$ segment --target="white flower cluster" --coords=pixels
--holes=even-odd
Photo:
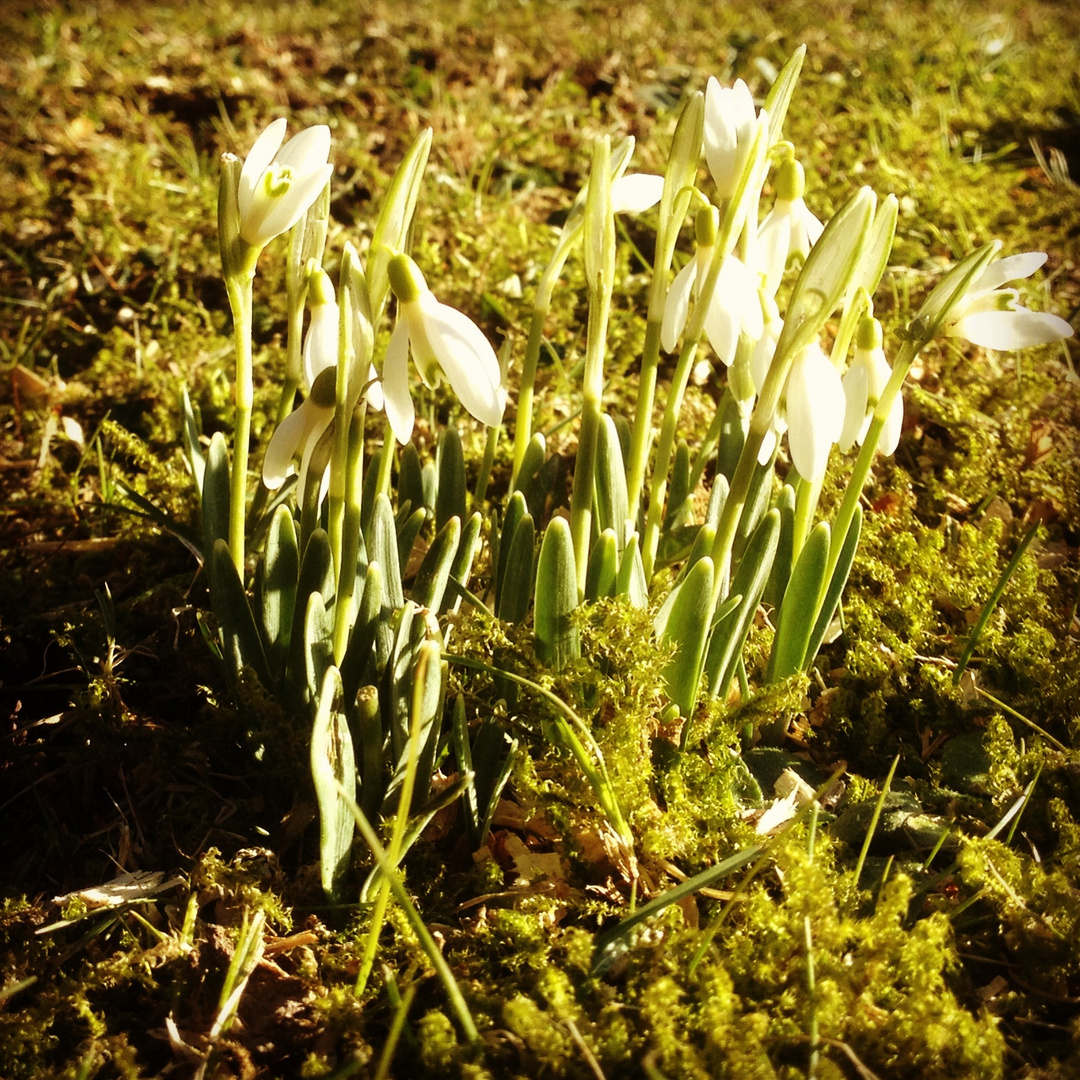
[[[727,367],[735,363],[740,344],[753,350],[748,372],[732,370],[728,382],[747,417],[766,378],[785,324],[777,309],[777,295],[787,268],[803,264],[823,233],[823,224],[804,203],[805,174],[788,143],[776,148],[781,156],[774,171],[775,201],[758,226],[757,205],[767,169],[753,170],[748,156],[770,120],[765,109],[756,112],[749,88],[740,80],[726,89],[710,78],[705,98],[704,156],[720,202],[740,197],[739,178],[749,176],[746,215],[735,228],[744,229],[739,255],[725,254],[703,319],[704,334],[718,359]],[[763,463],[769,459],[780,436],[787,432],[790,457],[800,476],[814,482],[824,474],[833,443],[846,450],[866,437],[874,408],[892,373],[883,350],[880,325],[868,317],[860,329],[853,357],[843,376],[817,341],[803,347],[792,360],[780,404],[759,455]],[[1047,257],[1034,251],[993,262],[954,307],[943,326],[944,332],[987,348],[1010,350],[1054,342],[1073,335],[1071,325],[1053,314],[1031,312],[1018,305],[1018,293],[1004,284],[1033,274]],[[698,213],[697,249],[676,276],[668,292],[660,338],[664,350],[675,351],[686,327],[691,300],[697,298],[713,256],[716,229],[701,226],[717,213],[711,205]],[[890,455],[898,444],[903,414],[902,400],[897,394],[882,431],[878,449]]]

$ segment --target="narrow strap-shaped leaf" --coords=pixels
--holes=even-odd
[[[211,574],[213,607],[221,628],[224,657],[234,678],[238,677],[246,666],[252,669],[264,687],[269,688],[272,683],[258,630],[245,592],[230,553],[227,541],[219,537],[214,543],[211,554]]]
[[[767,673],[768,682],[778,682],[802,670],[804,660],[824,589],[830,538],[830,529],[827,522],[821,522],[811,532],[793,568],[780,610]]]
[[[461,537],[461,519],[455,516],[450,518],[438,532],[422,561],[411,591],[412,599],[422,607],[435,611],[439,610],[451,572],[453,560],[456,554]]]
[[[733,546],[733,558],[737,563],[745,546],[767,512],[772,498],[775,452],[773,458],[764,466],[758,465],[755,469],[737,530]]]
[[[397,490],[398,508],[402,507],[407,503],[412,507],[424,506],[424,494],[421,462],[415,445],[410,442],[401,449],[400,456]]]
[[[401,761],[405,755],[409,736],[410,714],[412,699],[413,670],[416,653],[426,636],[425,620],[416,618],[421,610],[409,600],[397,613],[394,635],[389,657],[386,664],[380,694],[384,720],[390,737],[391,753],[394,761]]]
[[[857,505],[838,560],[820,608],[815,625],[808,642],[802,665],[804,669],[809,667],[816,657],[839,604],[857,549],[860,536],[863,514],[861,506]]]
[[[712,610],[712,594],[714,571],[712,559],[706,556],[697,561],[681,585],[664,628],[663,639],[675,644],[677,649],[675,656],[665,667],[664,676],[669,697],[679,708],[681,715],[688,718],[692,715],[697,698]]]
[[[448,427],[440,435],[437,453],[437,491],[435,501],[435,516],[436,530],[441,531],[452,517],[456,517],[461,521],[465,521],[467,496],[465,462],[461,439],[456,428]]]
[[[537,432],[532,437],[526,448],[514,487],[516,491],[524,492],[530,483],[539,473],[546,459],[546,442],[542,433]]]
[[[310,700],[315,700],[327,671],[333,664],[333,618],[327,610],[320,592],[314,592],[309,595],[305,613],[303,642],[307,687]]]
[[[404,604],[404,598],[399,557],[398,538],[393,512],[388,497],[382,492],[375,497],[370,526],[370,538],[365,534],[366,545],[370,561],[378,561],[383,571],[386,597],[390,607],[395,610]]]
[[[691,493],[690,488],[691,462],[689,446],[685,439],[680,439],[676,448],[671,474],[668,501],[663,521],[663,531],[669,532],[685,521],[687,516],[687,501]]]
[[[267,538],[261,587],[258,591],[260,614],[267,657],[272,671],[283,672],[287,661],[298,582],[300,561],[295,527],[291,510],[282,504],[274,513]]]
[[[353,744],[345,713],[341,680],[338,670],[331,665],[325,673],[318,696],[318,704],[312,729],[310,754],[312,775],[320,817],[320,867],[322,887],[331,903],[341,902],[349,865],[356,822],[342,793],[354,801],[356,794],[356,771]]]
[[[718,472],[714,480],[706,512],[704,524],[713,526],[714,531],[719,523],[721,515],[729,493],[729,484],[726,476]]]
[[[616,423],[608,414],[601,418],[598,440],[594,495],[596,505],[597,527],[599,531],[611,529],[616,538],[617,549],[620,553],[627,534],[627,522],[629,510],[624,461]]]
[[[634,608],[645,610],[648,606],[648,589],[640,547],[640,534],[633,533],[627,543],[620,562],[615,595],[626,596]]]
[[[765,602],[775,607],[780,605],[791,573],[793,558],[794,526],[796,499],[794,488],[790,485],[785,485],[776,499],[775,508],[780,512],[780,528],[779,541],[769,579],[764,595]]]
[[[466,823],[472,849],[477,850],[482,842],[478,836],[481,817],[467,716],[463,694],[458,693],[455,697],[452,712],[451,739],[460,774],[471,777],[462,794]]]
[[[688,879],[638,908],[614,927],[597,938],[595,943],[591,973],[594,977],[602,975],[612,964],[629,950],[634,929],[672,904],[680,901],[756,859],[765,849],[761,846],[754,846],[746,849]]]
[[[580,634],[572,621],[572,614],[578,605],[578,585],[573,541],[569,524],[563,517],[551,520],[544,535],[538,560],[534,614],[534,632],[537,654],[543,664],[560,671],[580,656]]]
[[[399,518],[397,537],[397,545],[399,564],[402,569],[403,579],[411,565],[413,548],[419,535],[430,515],[430,511],[422,507],[417,509],[400,521],[402,514]]]
[[[746,422],[742,416],[739,405],[731,391],[726,389],[717,408],[721,414],[720,432],[717,453],[717,476],[723,476],[729,484],[734,475],[742,450],[746,433]]]
[[[528,613],[533,594],[533,576],[535,553],[535,529],[532,516],[527,513],[518,520],[512,539],[508,545],[501,586],[498,593],[496,615],[505,622],[517,623],[524,621]]]
[[[294,603],[292,623],[289,640],[288,663],[285,685],[298,688],[304,685],[301,681],[306,671],[304,624],[309,596],[318,591],[325,605],[327,596],[332,597],[334,592],[333,561],[327,533],[320,528],[311,533],[303,554]]]
[[[198,412],[192,403],[186,386],[181,386],[182,411],[183,415],[182,434],[184,456],[195,480],[197,492],[201,499],[203,491],[206,462],[199,440],[201,429],[201,419]]]
[[[408,799],[408,812],[412,813],[415,807],[414,799],[426,800],[434,758],[434,748],[429,746],[432,727],[441,713],[444,680],[441,659],[441,647],[438,642],[425,638],[416,643],[414,630],[423,633],[423,620],[414,620],[410,626],[402,626],[408,633],[408,640],[399,634],[403,646],[396,659],[401,662],[394,666],[403,673],[395,681],[393,692],[399,697],[394,705],[396,715],[391,718],[391,747],[393,772],[382,806],[382,813],[387,816],[395,812],[400,798]],[[433,733],[437,741],[438,729]]]
[[[710,695],[725,699],[766,584],[777,549],[781,528],[780,512],[774,509],[765,516],[744,552],[730,590],[730,596],[741,596],[738,607],[724,613],[720,608],[714,615],[714,626],[706,658],[706,667]]]
[[[591,552],[586,576],[585,599],[591,601],[614,596],[618,573],[618,558],[616,534],[614,529],[605,528],[594,544]]]
[[[230,470],[227,446],[224,435],[217,431],[211,439],[206,459],[202,490],[203,556],[208,562],[218,539],[228,540],[230,505]]]
[[[483,517],[480,512],[476,510],[466,523],[451,568],[450,579],[462,588],[467,587],[471,576],[472,566],[477,552],[480,548]],[[458,591],[452,600],[444,595],[441,611],[451,607],[455,612],[460,605],[461,595]]]
[[[509,560],[513,541],[520,522],[529,512],[524,494],[516,490],[508,501],[502,527],[498,535],[497,549],[494,556],[496,569],[495,582],[495,608],[499,610]]]
[[[384,582],[381,567],[376,561],[367,565],[363,588],[356,617],[341,665],[341,672],[346,700],[350,700],[364,683],[374,681],[376,677],[376,667],[374,650],[384,599]]]

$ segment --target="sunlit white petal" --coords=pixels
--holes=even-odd
[[[641,213],[658,203],[662,195],[664,180],[663,176],[650,174],[632,174],[623,176],[613,181],[611,189],[612,213]]]
[[[336,365],[338,357],[339,317],[339,308],[335,300],[327,303],[313,305],[311,309],[310,322],[303,346],[303,361],[306,386],[310,388],[320,373],[327,368]]]
[[[292,227],[308,209],[330,178],[332,167],[327,162],[330,145],[330,131],[324,124],[304,130],[281,148],[287,121],[280,118],[270,124],[257,139],[242,168],[238,186],[238,207],[241,221],[240,234],[251,247],[260,248],[281,233]]]
[[[1049,313],[1036,313],[1023,308],[1012,310],[977,311],[963,316],[946,331],[951,336],[960,337],[985,348],[1006,351],[1053,343],[1073,335],[1073,330],[1070,324],[1059,317]]]
[[[318,440],[332,421],[334,413],[333,406],[321,406],[309,397],[277,426],[267,446],[263,464],[263,483],[270,490],[277,490],[292,472],[294,459],[304,453],[308,447]]]
[[[407,321],[399,318],[387,346],[383,367],[382,390],[385,414],[396,439],[403,445],[411,438],[415,417],[415,413],[409,386],[408,369],[409,338]]]
[[[238,197],[238,207],[242,219],[249,217],[255,188],[277,153],[284,139],[287,123],[286,118],[279,118],[270,123],[257,138],[243,164],[239,180]]]
[[[668,291],[661,328],[661,344],[665,351],[673,352],[685,327],[688,314],[690,296],[697,274],[697,259],[690,259],[678,273]]]
[[[1047,254],[1042,252],[1026,252],[999,259],[991,263],[975,283],[968,295],[970,296],[997,289],[1006,282],[1028,278],[1044,265],[1047,260]]]
[[[837,441],[843,429],[845,399],[839,375],[829,359],[818,346],[812,345],[799,353],[792,365],[786,387],[786,417],[788,425],[788,440],[792,461],[800,476],[814,483],[824,474],[832,444]]]
[[[456,395],[468,412],[489,427],[496,427],[502,422],[503,400],[500,390],[501,375],[497,356],[487,339],[473,321],[454,308],[436,301],[427,302],[422,298],[427,336],[436,358]]]

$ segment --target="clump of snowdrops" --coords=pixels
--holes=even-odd
[[[357,825],[381,868],[363,894],[384,908],[397,864],[439,806],[459,797],[471,841],[481,846],[517,747],[492,716],[469,717],[462,697],[448,701],[448,664],[485,669],[541,708],[591,784],[623,864],[633,876],[634,842],[587,722],[523,671],[501,669],[495,658],[455,655],[450,615],[467,603],[491,620],[531,626],[537,667],[571,671],[579,655],[578,607],[611,596],[652,613],[655,636],[673,647],[665,673],[668,723],[681,719],[680,750],[695,747],[695,714],[704,699],[753,694],[742,655],[752,623],[763,609],[775,630],[764,681],[778,682],[809,669],[833,622],[860,537],[862,492],[877,453],[892,454],[901,435],[903,382],[922,348],[944,334],[1000,350],[1058,342],[1073,332],[1061,318],[1023,309],[1009,283],[1032,275],[1046,258],[1037,252],[1001,257],[997,242],[974,251],[945,274],[895,341],[885,341],[872,301],[889,261],[898,201],[861,187],[823,224],[806,204],[804,167],[782,128],[804,56],[801,49],[783,69],[759,108],[744,82],[692,94],[681,107],[663,176],[632,172],[633,139],[596,138],[587,175],[536,288],[525,349],[500,356],[469,316],[441,302],[409,253],[432,133],[419,135],[386,190],[364,259],[346,242],[335,282],[323,268],[332,167],[329,129],[311,127],[284,143],[285,119],[273,121],[242,161],[227,153],[222,164],[219,219],[222,263],[234,320],[236,419],[231,447],[220,433],[203,450],[189,406],[184,441],[203,499],[204,553],[219,632],[214,643],[234,681],[256,680],[309,732],[311,768],[321,816],[322,881],[331,899],[345,898]],[[553,295],[568,258],[583,259],[589,307],[569,512],[549,513],[554,477],[543,433],[533,430],[534,386]],[[653,212],[657,232],[635,410],[630,417],[604,412],[604,368],[615,279],[617,214]],[[248,464],[252,400],[252,295],[260,252],[282,234],[288,236],[288,343],[276,428],[265,447],[257,491]],[[416,396],[445,378],[463,409],[462,421],[486,427],[485,456],[468,467],[458,427],[439,430],[435,462],[424,462],[412,442]],[[692,444],[677,438],[682,404],[695,363],[708,352],[726,371],[726,389],[708,429]],[[503,430],[512,439],[510,492],[500,506],[485,497]],[[819,495],[830,468],[842,481],[844,497],[828,519],[819,514]],[[456,779],[432,799],[432,773],[448,753]],[[658,392],[661,352],[675,356],[670,382]],[[381,818],[391,822],[385,849],[370,825]]]

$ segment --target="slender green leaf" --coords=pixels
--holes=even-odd
[[[349,866],[355,822],[343,795],[352,800],[356,798],[356,770],[352,740],[345,714],[341,679],[337,668],[331,665],[325,673],[317,699],[318,703],[312,730],[310,754],[312,775],[320,817],[320,858],[321,884],[330,902],[337,903],[344,899],[343,889]]]
[[[811,533],[793,568],[780,610],[767,673],[767,682],[778,682],[802,670],[804,660],[824,589],[829,550],[830,530],[827,522],[820,522]]]
[[[542,540],[537,570],[534,613],[534,632],[537,654],[543,664],[560,671],[580,656],[580,638],[571,618],[578,605],[578,586],[573,541],[569,524],[564,518],[553,518]]]

